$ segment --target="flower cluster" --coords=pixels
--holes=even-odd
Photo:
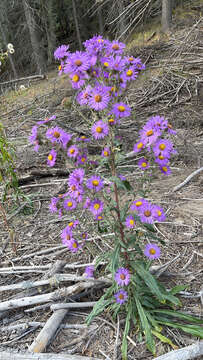
[[[173,147],[172,141],[162,138],[164,132],[167,132],[169,134],[176,134],[176,131],[172,129],[172,127],[164,117],[158,116],[152,116],[140,131],[139,133],[140,135],[139,141],[134,145],[134,152],[137,153],[142,152],[140,151],[145,150],[148,152],[152,152],[155,163],[157,163],[162,173],[168,176],[171,172],[169,165],[169,161],[172,154],[176,154],[177,152]],[[138,162],[138,166],[143,170],[149,169],[150,165],[147,157],[142,157]]]

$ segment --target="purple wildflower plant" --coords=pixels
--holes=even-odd
[[[141,210],[140,211],[139,216],[140,214],[140,218],[143,223],[146,223],[153,224],[155,220],[154,217],[153,209],[153,205],[149,203],[145,203]]]
[[[171,174],[171,170],[169,166],[166,164],[167,165],[160,166],[160,169],[163,174],[167,176]]]
[[[164,212],[163,208],[159,207],[161,206],[155,205],[153,207],[152,213],[153,212],[154,219],[159,222],[162,222],[166,220],[166,216]]]
[[[147,159],[143,157],[140,159],[139,158],[138,165],[141,170],[147,170],[150,166],[150,165]]]
[[[71,145],[67,150],[67,156],[71,158],[76,158],[79,152],[79,150],[77,146],[75,145]]]
[[[64,245],[66,245],[70,251],[74,253],[78,251],[81,247],[78,242],[78,241],[73,238],[71,238],[71,239],[65,242]]]
[[[145,256],[146,256],[151,260],[152,260],[156,259],[160,257],[160,248],[155,244],[147,244],[144,251]]]
[[[130,273],[128,269],[122,267],[118,269],[115,274],[114,278],[118,285],[121,286],[127,286],[129,284],[130,280]]]
[[[142,212],[143,207],[147,204],[148,204],[148,201],[142,198],[139,199],[134,201],[133,202],[130,207],[130,210],[133,211],[137,211],[138,213]]]
[[[124,289],[120,289],[117,293],[114,294],[115,299],[116,297],[116,302],[121,305],[125,303],[128,299],[128,294]]]
[[[107,157],[111,156],[110,155],[110,148],[108,147],[104,147],[104,150],[103,148],[101,156],[106,158]]]
[[[66,198],[68,199],[65,199],[63,203],[63,207],[68,211],[70,211],[76,208],[77,206],[77,201],[76,203],[75,199],[71,198]]]

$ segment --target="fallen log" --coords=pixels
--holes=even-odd
[[[32,80],[39,79],[46,79],[46,75],[31,75],[33,76],[24,77],[16,79],[10,80],[11,81],[1,82],[0,85],[1,86],[14,83],[22,81]]]

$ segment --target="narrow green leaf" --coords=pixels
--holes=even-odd
[[[170,339],[161,334],[161,333],[154,330],[152,330],[152,334],[154,335],[160,340],[164,343],[166,343],[170,345],[174,350],[179,349],[177,348],[179,347],[174,344],[173,343]]]
[[[151,312],[158,313],[163,313],[164,315],[168,315],[172,317],[178,318],[186,321],[195,323],[203,325],[203,319],[200,319],[191,315],[190,315],[176,311],[170,310],[162,310],[156,309],[158,310],[154,310]]]
[[[185,325],[177,323],[172,323],[169,321],[160,321],[159,319],[159,323],[171,327],[178,329],[180,329],[185,332],[191,334],[191,335],[199,337],[203,339],[203,328],[199,326],[195,325]]]
[[[155,343],[152,335],[151,328],[150,324],[149,323],[145,314],[145,312],[138,298],[136,297],[135,299],[137,308],[138,310],[139,315],[142,326],[143,331],[144,331],[146,342],[146,344],[148,348],[152,353],[154,356],[155,354]]]

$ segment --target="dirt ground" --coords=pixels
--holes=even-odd
[[[66,264],[63,273],[82,275],[84,270],[83,264],[91,263],[98,254],[107,252],[112,246],[111,237],[98,236],[89,218],[84,218],[84,214],[78,214],[83,224],[91,228],[91,240],[88,246],[88,251],[74,255],[61,245],[60,232],[70,218],[66,216],[60,219],[49,211],[48,206],[51,197],[60,193],[69,174],[63,159],[61,159],[62,174],[47,169],[46,160],[46,146],[42,146],[39,154],[34,153],[28,139],[32,127],[36,122],[54,114],[57,116],[57,125],[83,132],[81,119],[71,112],[68,105],[71,94],[66,77],[58,77],[54,70],[48,73],[48,79],[40,80],[23,90],[9,91],[0,96],[0,117],[8,137],[16,147],[17,160],[16,167],[21,189],[27,197],[18,204],[12,203],[12,196],[8,197],[6,208],[9,226],[13,231],[14,235],[11,240],[2,218],[0,225],[0,247],[2,251],[0,257],[0,286],[26,281],[40,280],[48,269],[58,260],[64,260]],[[177,135],[174,139],[178,155],[173,159],[171,176],[165,177],[158,173],[152,182],[151,200],[167,209],[167,221],[157,225],[157,231],[165,243],[160,260],[155,265],[163,264],[177,257],[167,270],[171,275],[162,279],[169,287],[178,284],[188,284],[188,296],[182,297],[182,310],[198,316],[202,314],[202,299],[195,296],[202,290],[203,228],[203,170],[177,191],[172,190],[180,184],[192,173],[203,166],[203,104],[198,102],[194,90],[190,99],[179,103],[180,99],[167,105],[164,97],[144,107],[136,105],[136,94],[150,87],[151,78],[144,78],[135,91],[130,88],[129,95],[134,103],[135,121],[120,128],[119,133],[124,139],[124,151],[132,151],[138,129],[148,117],[155,113],[166,116],[177,131]],[[121,359],[120,348],[123,322],[120,318],[120,332],[117,344],[118,346],[116,356],[115,342],[118,326],[107,312],[94,319],[95,327],[89,330],[65,328],[58,331],[46,350],[48,353],[75,354],[103,359]],[[0,313],[1,327],[20,323],[39,322],[46,322],[52,314],[49,304],[40,308],[26,307],[11,311],[4,316]],[[41,329],[37,327],[26,333],[22,330],[0,331],[1,348],[27,350]],[[130,334],[128,359],[150,360],[154,357],[147,351],[144,342],[139,343],[136,339],[136,335],[132,330]],[[193,343],[197,340],[177,330],[166,328],[165,333],[179,348]],[[84,324],[89,310],[77,309],[68,313],[63,324]],[[136,160],[132,159],[126,170],[127,176],[131,182],[136,180],[137,169]],[[102,289],[88,291],[84,301],[96,301],[103,293]],[[20,290],[0,292],[0,301],[5,301],[18,294]],[[157,356],[172,350],[168,345],[157,342]],[[55,290],[55,286],[51,284],[45,288],[39,288],[38,293],[48,293]],[[181,100],[185,95],[184,90],[180,96]],[[68,265],[75,264],[74,270]],[[158,51],[155,45],[154,53]],[[61,102],[66,97],[68,101]]]

